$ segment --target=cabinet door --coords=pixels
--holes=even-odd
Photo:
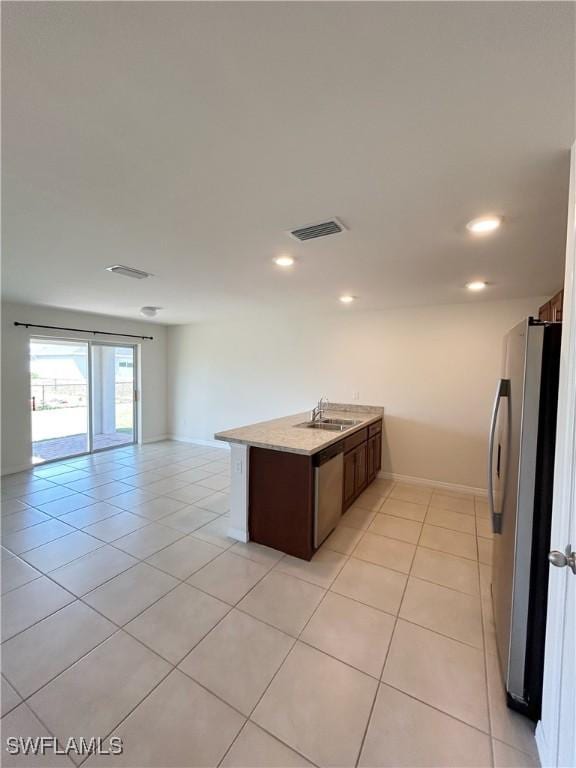
[[[355,495],[355,481],[356,451],[354,450],[344,455],[344,488],[343,492],[344,508],[348,507]]]
[[[374,460],[375,468],[375,475],[377,475],[381,468],[382,462],[382,434],[380,433],[374,437],[375,443],[375,462]]]
[[[367,474],[369,483],[373,479],[376,473],[375,464],[375,452],[376,448],[375,441],[376,439],[373,437],[369,439],[367,446]]]
[[[364,488],[367,482],[367,443],[364,443],[354,450],[356,455],[355,478],[355,490],[357,494]]]

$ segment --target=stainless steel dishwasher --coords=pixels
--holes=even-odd
[[[339,522],[342,512],[343,486],[343,450],[340,443],[325,449],[317,454],[314,459],[315,504],[314,511],[314,547],[318,548],[334,529]]]

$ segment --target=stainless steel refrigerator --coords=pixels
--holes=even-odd
[[[512,329],[504,339],[503,375],[498,384],[490,427],[488,496],[494,534],[492,594],[500,666],[510,706],[537,720],[540,715],[544,652],[553,477],[561,333],[561,324],[540,322],[529,318]]]

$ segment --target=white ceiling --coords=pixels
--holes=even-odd
[[[161,305],[161,322],[179,323],[261,310],[294,308],[345,311],[550,294],[561,285],[566,216],[569,148],[574,138],[574,3],[324,3],[42,3],[3,3],[3,112],[4,294],[9,299],[135,317],[141,305]],[[349,228],[347,233],[300,245],[284,231],[338,215]],[[487,239],[472,238],[463,227],[468,219],[487,212],[501,213],[506,219],[501,232]],[[107,273],[103,267],[119,262],[155,273],[151,280],[135,281]],[[270,259],[287,251],[299,260],[290,274],[276,268]],[[481,296],[465,293],[464,282],[482,277],[492,285]],[[344,291],[360,297],[353,307],[341,308],[336,299]]]

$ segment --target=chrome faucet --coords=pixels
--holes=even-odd
[[[324,412],[324,409],[328,406],[329,400],[325,397],[321,397],[317,405],[313,409],[311,415],[311,421],[314,422],[322,420]]]

